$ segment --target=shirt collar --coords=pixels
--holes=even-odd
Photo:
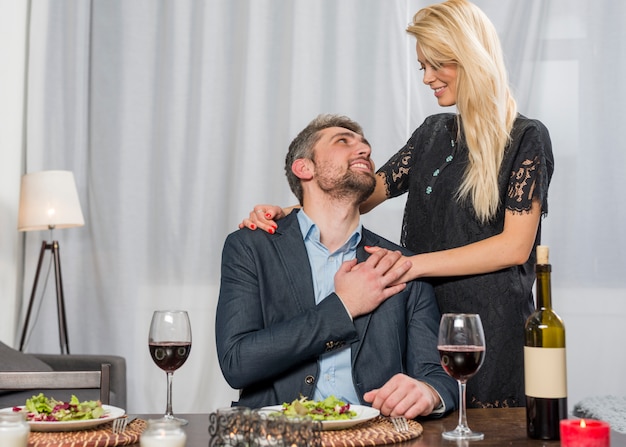
[[[309,240],[321,244],[319,228],[301,208],[297,214],[297,215],[297,217],[302,235],[305,241]],[[356,250],[357,247],[362,237],[362,224],[359,218],[359,222],[355,230],[348,239],[341,249],[348,250]]]

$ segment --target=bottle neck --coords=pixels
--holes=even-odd
[[[551,264],[538,264],[535,269],[536,273],[536,282],[537,308],[552,309],[551,298]]]

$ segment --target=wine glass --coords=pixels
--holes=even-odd
[[[485,434],[472,431],[467,424],[466,409],[466,381],[478,371],[484,361],[485,351],[485,339],[481,320],[479,314],[444,314],[441,319],[438,338],[438,348],[442,365],[447,374],[456,379],[459,385],[459,417],[457,426],[454,430],[441,433],[444,439],[455,440],[463,439],[468,440],[482,440]]]
[[[186,311],[175,310],[177,311],[155,311],[152,317],[149,334],[149,348],[151,356],[156,365],[166,372],[167,380],[167,403],[163,419],[176,420],[182,425],[186,425],[188,421],[174,416],[172,410],[172,378],[174,371],[181,367],[188,358],[191,347],[191,330],[189,318]]]

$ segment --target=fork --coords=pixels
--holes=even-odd
[[[136,417],[130,417],[126,416],[126,417],[119,418],[114,420],[112,424],[112,429],[113,433],[119,434],[124,432],[128,424],[133,421]]]
[[[396,431],[401,433],[409,431],[409,426],[407,420],[403,417],[390,417],[390,419]]]

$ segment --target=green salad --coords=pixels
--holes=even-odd
[[[302,396],[290,403],[282,403],[282,414],[288,417],[303,417],[307,416],[317,421],[345,420],[353,418],[357,416],[356,412],[350,409],[350,404],[340,400],[332,395],[321,401],[316,401],[310,400]]]
[[[86,420],[91,419],[98,419],[105,416],[105,412],[100,401],[86,401],[80,402],[76,396],[72,395],[69,402],[57,401],[56,399],[46,397],[42,392],[40,394],[31,398],[26,400],[26,405],[23,407],[14,407],[12,411],[25,413],[28,421],[49,422]]]

